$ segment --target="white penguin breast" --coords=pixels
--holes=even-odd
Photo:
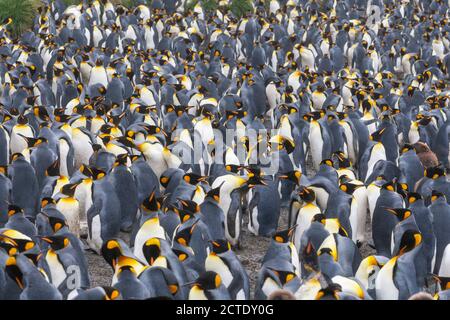
[[[384,147],[382,143],[378,143],[372,148],[368,164],[368,168],[366,176],[366,182],[368,177],[369,178],[373,171],[373,169],[376,163],[380,160],[386,160],[386,152]]]
[[[322,160],[323,141],[321,129],[319,124],[317,123],[312,123],[310,126],[309,139],[311,152],[313,159],[314,165],[317,171],[319,169],[320,163]]]
[[[262,288],[262,290],[267,297],[273,292],[276,290],[280,289],[280,287],[272,278],[268,277],[267,277],[264,282]]]
[[[394,285],[394,268],[397,261],[397,257],[395,257],[390,260],[383,266],[379,272],[375,281],[376,292],[376,296],[378,300],[397,300],[398,298],[399,292],[398,288]]]
[[[78,236],[79,234],[79,204],[77,200],[73,198],[61,198],[57,203],[56,207],[65,217],[67,221],[68,226],[71,232]]]
[[[447,244],[443,254],[439,271],[438,275],[441,277],[450,277],[450,244]]]
[[[228,288],[232,281],[233,280],[233,276],[228,267],[220,257],[213,255],[209,255],[206,260],[205,263],[205,267],[206,271],[213,271],[219,274],[225,286]]]
[[[91,234],[89,235],[87,240],[89,247],[99,253],[102,246],[103,242],[101,235],[101,226],[100,215],[96,215],[92,220],[91,225]]]
[[[33,137],[34,135],[32,130],[30,126],[26,125],[17,125],[13,127],[13,128],[11,136],[11,142],[10,146],[12,154],[22,152],[26,147],[27,149],[27,143],[24,138],[19,135],[22,135],[26,137]]]
[[[57,288],[66,278],[66,273],[64,268],[58,259],[58,255],[50,249],[47,253],[46,258],[47,263],[49,267],[51,276],[52,284],[54,284]]]

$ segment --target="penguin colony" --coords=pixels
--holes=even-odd
[[[130,9],[104,1],[89,1],[67,8],[61,0],[42,3],[32,30],[13,40],[8,30],[9,18],[0,27],[1,128],[0,132],[0,299],[347,299],[430,299],[450,299],[450,185],[445,174],[450,165],[449,134],[450,130],[448,82],[450,69],[449,3],[441,0],[381,1],[338,1],[274,0],[253,2],[254,11],[239,19],[225,9],[229,1],[221,1],[217,10],[208,15],[199,4],[185,13],[183,1],[157,0]],[[252,293],[248,274],[235,253],[244,227],[257,237],[270,237],[271,243],[261,263]],[[102,255],[114,272],[110,287],[92,287],[85,254],[87,249]],[[274,173],[261,160],[250,161],[256,153],[279,161]],[[217,132],[236,132],[232,141],[220,141]],[[373,246],[375,254],[362,256],[360,250],[362,244]],[[200,153],[199,161],[186,163],[182,157]],[[129,243],[118,238],[120,231],[131,233]],[[249,137],[251,130],[258,132],[255,143]],[[244,150],[244,159],[237,157],[239,147]]]

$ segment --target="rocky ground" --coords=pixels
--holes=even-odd
[[[261,266],[261,262],[267,250],[270,243],[270,238],[255,236],[247,229],[248,220],[248,216],[244,216],[242,230],[240,247],[235,251],[243,265],[248,272],[250,278],[252,297],[255,286],[258,272]],[[91,251],[87,251],[87,256],[92,286],[110,286],[113,274],[112,269],[101,256]],[[287,228],[288,209],[282,209],[280,214],[279,229]],[[360,251],[363,257],[376,253],[366,242],[360,247]],[[370,218],[368,214],[367,223],[367,229],[366,240],[371,239]],[[119,237],[128,243],[129,239],[129,234],[121,233]],[[308,161],[308,170],[312,169],[310,165],[311,161]]]

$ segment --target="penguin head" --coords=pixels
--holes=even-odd
[[[197,279],[193,282],[192,283],[188,283],[185,285],[193,284],[194,287],[197,287],[202,290],[212,290],[217,289],[221,286],[222,282],[220,275],[213,271],[207,271],[202,273],[201,273]]]
[[[419,200],[422,199],[422,195],[420,193],[410,192],[407,195],[407,200],[410,205],[413,203],[414,203]]]
[[[442,291],[450,289],[450,277],[445,277],[432,274],[433,277],[440,286]]]
[[[74,197],[74,194],[77,187],[81,182],[77,182],[79,183],[75,183],[67,184],[62,187],[61,187],[60,191],[62,194],[72,198]]]
[[[294,233],[296,226],[296,225],[287,229],[276,231],[272,236],[272,238],[275,242],[280,243],[287,243],[291,241],[293,233]]]
[[[248,177],[245,185],[249,188],[253,188],[257,185],[262,185],[267,186],[267,182],[266,182],[264,177],[261,172],[260,168],[252,166],[250,167],[244,167],[244,168],[248,173]]]
[[[197,213],[200,211],[200,207],[196,202],[191,200],[179,199],[177,197],[178,202],[181,206],[180,211],[186,211],[193,214]]]
[[[280,179],[285,179],[293,182],[297,185],[300,185],[300,180],[302,175],[301,171],[297,170],[293,170],[293,171],[288,172],[285,174],[279,176]]]
[[[102,255],[106,262],[107,262],[114,270],[117,263],[118,258],[122,256],[123,254],[123,249],[121,243],[116,239],[111,239],[103,243],[101,250]]]
[[[445,176],[446,172],[445,168],[439,165],[440,166],[431,167],[424,170],[424,176],[431,179],[435,180]]]
[[[8,167],[6,166],[0,166],[0,175],[2,175],[6,176],[8,173]]]
[[[122,165],[122,166],[126,166],[127,164],[128,158],[128,154],[126,153],[122,154],[120,154],[116,156],[116,159],[113,165],[115,167]]]
[[[377,141],[375,142],[380,142],[383,134],[385,133],[386,129],[387,128],[382,128],[374,132],[369,136],[370,140]]]
[[[52,230],[55,233],[67,225],[65,220],[59,217],[49,216],[47,214],[46,218],[47,217]]]
[[[410,217],[411,215],[412,214],[410,210],[406,208],[386,208],[386,211],[395,215],[399,220],[400,221],[402,221]]]
[[[337,293],[342,292],[342,288],[339,284],[333,283],[331,283],[325,288],[320,289],[316,295],[315,300],[339,300],[339,294]]]
[[[5,266],[5,270],[9,277],[14,280],[19,287],[19,288],[23,290],[25,286],[24,280],[23,278],[23,274],[19,267],[18,268],[16,256],[10,256],[6,261]]]
[[[104,286],[100,288],[102,288],[104,292],[103,299],[106,300],[120,300],[121,296],[120,291],[113,287],[105,286]]]
[[[268,269],[279,281],[282,285],[283,286],[294,279],[298,277],[297,276],[294,272],[283,270],[279,270],[272,268],[268,267]]]
[[[92,178],[95,180],[99,180],[103,179],[106,175],[106,172],[102,170],[95,167],[90,167],[90,171],[92,172]]]
[[[220,202],[220,190],[223,185],[226,182],[224,181],[217,187],[209,190],[206,194],[205,198],[212,199],[218,203]]]
[[[11,217],[19,213],[22,214],[23,214],[23,209],[20,207],[19,206],[10,204],[8,207],[8,217]]]
[[[41,201],[41,208],[45,208],[47,206],[51,204],[56,205],[56,203],[55,199],[54,199],[50,197],[44,197]]]
[[[363,187],[364,185],[355,184],[347,182],[346,182],[339,184],[339,189],[347,193],[348,194],[353,194],[355,190],[359,188],[359,187]]]
[[[200,182],[206,181],[208,177],[206,176],[201,176],[197,174],[193,173],[186,173],[185,175],[184,173],[183,180],[186,182],[192,185],[196,185]]]
[[[160,239],[156,238],[151,238],[146,241],[143,246],[142,250],[145,258],[147,262],[150,266],[152,266],[156,260],[161,254],[161,244]]]
[[[431,202],[434,202],[440,199],[444,199],[442,200],[446,201],[446,196],[442,193],[436,190],[432,190],[431,197]]]
[[[28,118],[23,115],[24,114],[19,114],[18,118],[17,119],[17,124],[22,125],[24,125],[28,124]]]
[[[395,181],[389,181],[385,183],[381,186],[382,189],[390,191],[394,191],[394,193],[397,189],[397,185]]]
[[[228,251],[231,250],[231,246],[230,242],[225,239],[215,239],[217,240],[212,240],[210,241],[211,245],[211,249],[212,249],[211,253],[214,254],[220,254]]]
[[[351,163],[350,161],[345,155],[342,151],[337,151],[339,152],[335,152],[334,154],[338,161],[338,168],[340,169],[349,168],[351,167]]]
[[[23,253],[21,252],[26,252],[33,249],[36,245],[34,241],[29,237],[22,233],[16,230],[12,229],[2,229],[2,233],[0,235],[0,240],[2,241],[10,244],[17,248],[18,252]]]
[[[403,154],[409,151],[414,150],[415,150],[414,146],[410,144],[406,143],[406,145],[405,143],[401,150],[401,154]]]
[[[158,200],[155,193],[155,190],[153,190],[150,195],[146,198],[144,200],[142,204],[141,203],[141,208],[146,211],[152,212],[156,212],[160,210],[161,208],[161,204]]]
[[[197,223],[196,221],[191,227],[185,228],[182,229],[177,232],[174,238],[174,241],[185,247],[188,247],[191,239],[191,237]]]
[[[70,242],[68,238],[64,236],[60,235],[55,235],[53,236],[47,236],[41,237],[42,240],[48,243],[53,251],[55,251],[63,249],[70,245]]]
[[[60,176],[60,163],[59,158],[54,162],[47,168],[45,173],[47,177],[48,176],[52,176],[54,177],[56,176]]]
[[[4,250],[4,252],[10,256],[14,256],[18,253],[18,249],[11,243],[0,241],[0,248]]]
[[[315,201],[316,199],[316,195],[313,189],[306,187],[301,187],[299,192],[298,194],[303,201],[310,203]]]
[[[401,238],[399,248],[397,255],[400,256],[412,250],[416,247],[422,243],[422,237],[421,233],[417,230],[415,230],[409,229],[404,232]]]
[[[332,160],[330,159],[325,159],[320,162],[320,166],[324,166],[332,168],[334,168],[334,164]]]

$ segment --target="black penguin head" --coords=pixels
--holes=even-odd
[[[446,196],[442,193],[436,190],[432,190],[431,197],[431,202],[433,202],[439,199],[443,199],[446,200]]]
[[[420,193],[411,192],[407,194],[407,200],[409,204],[411,204],[421,199],[422,199],[422,197]]]
[[[444,277],[432,274],[433,277],[440,286],[442,291],[450,289],[450,277]]]
[[[284,285],[289,282],[296,278],[298,276],[293,272],[282,270],[277,270],[272,268],[268,268],[271,272],[273,274],[277,277],[281,284]]]
[[[359,187],[363,187],[365,185],[359,185],[351,183],[345,182],[347,183],[341,183],[339,186],[340,190],[341,190],[347,193],[348,194],[353,194],[355,190],[359,188]]]
[[[406,208],[386,208],[386,211],[395,215],[399,220],[400,221],[402,221],[406,219],[412,215],[410,214],[412,214],[410,210]]]
[[[248,178],[246,184],[248,188],[252,188],[257,185],[263,185],[267,186],[267,182],[265,180],[264,176],[263,176],[260,168],[255,166],[250,166],[248,167],[244,167],[244,168],[248,173]]]
[[[324,165],[329,167],[334,168],[334,164],[332,160],[330,159],[325,159],[321,161],[320,164],[321,166]]]
[[[41,237],[42,240],[50,244],[50,247],[55,251],[63,249],[69,246],[70,242],[68,238],[64,236],[60,235],[48,236]]]
[[[60,163],[59,158],[54,162],[47,168],[46,173],[47,176],[51,176],[55,177],[56,176],[60,176]]]
[[[41,208],[44,208],[50,204],[56,205],[56,203],[55,199],[54,199],[50,197],[46,197],[41,200]]]
[[[161,254],[161,244],[160,239],[156,238],[152,238],[147,240],[144,244],[142,249],[143,251],[144,256],[147,262],[150,266],[153,265],[156,260]]]
[[[273,240],[278,243],[286,243],[290,242],[294,231],[295,231],[296,225],[287,229],[281,230],[274,233],[272,237]]]
[[[102,286],[104,287],[100,287],[104,290],[103,300],[119,300],[121,297],[119,290],[115,289],[117,288],[106,286]]]
[[[66,221],[63,219],[58,217],[48,216],[47,216],[49,223],[54,233],[55,233],[64,227],[67,226]]]
[[[220,202],[220,190],[223,185],[226,182],[224,181],[217,187],[209,190],[206,194],[205,198],[213,199],[214,200],[218,203]]]
[[[206,181],[208,177],[204,176],[201,176],[194,173],[187,173],[183,176],[183,180],[192,185],[197,185],[199,182]]]
[[[18,250],[14,244],[8,242],[0,241],[0,248],[4,250],[4,252],[10,256],[15,256],[18,252]]]
[[[325,224],[326,220],[326,216],[323,214],[322,213],[314,215],[311,221],[312,222],[318,222],[324,224]]]
[[[374,141],[379,142],[381,141],[382,136],[384,133],[386,129],[387,128],[382,128],[372,133],[369,138]]]
[[[89,166],[82,164],[79,169],[80,172],[87,177],[93,177],[93,174],[91,168]]]
[[[153,190],[149,196],[145,199],[141,205],[142,209],[146,211],[152,212],[156,212],[160,210],[161,208],[161,204],[156,197],[155,191]]]
[[[17,264],[16,256],[10,256],[6,261],[5,266],[5,270],[9,277],[14,280],[21,289],[24,289],[25,285],[23,280],[23,274]]]
[[[126,153],[122,154],[120,154],[116,156],[116,159],[114,163],[114,167],[122,165],[122,166],[126,166],[127,164],[128,158],[128,154]]]
[[[342,287],[338,284],[334,283],[330,283],[327,287],[320,290],[319,291],[316,295],[315,300],[339,300],[339,296],[338,293],[342,291]]]
[[[345,156],[343,152],[339,151],[334,153],[338,161],[338,168],[341,169],[346,168],[350,168],[351,166],[351,164],[350,160],[346,157]]]
[[[26,117],[22,114],[20,114],[17,119],[17,123],[20,125],[24,125],[28,124],[28,118]]]
[[[231,244],[225,239],[215,239],[217,240],[210,240],[212,252],[214,254],[220,254],[228,251],[231,250]]]
[[[385,190],[392,191],[394,191],[395,192],[397,188],[397,185],[395,181],[389,181],[385,183],[384,183],[381,188]]]
[[[106,176],[106,172],[100,169],[98,169],[95,167],[90,167],[90,169],[92,173],[92,178],[95,180],[99,180],[105,177]]]
[[[8,217],[14,216],[15,214],[19,213],[23,213],[23,209],[20,207],[16,205],[12,205],[12,204],[8,206]]]
[[[213,290],[218,288],[221,286],[222,282],[220,275],[213,271],[207,271],[200,274],[200,276],[191,284],[198,287],[203,290]]]
[[[65,195],[69,197],[74,197],[74,194],[77,187],[80,183],[80,182],[76,183],[73,183],[64,185],[61,189],[60,192]]]
[[[285,179],[293,182],[297,185],[300,185],[300,180],[302,175],[301,171],[297,170],[293,170],[293,171],[288,172],[285,174],[279,176],[280,179]]]
[[[196,223],[189,228],[185,228],[180,231],[177,232],[174,238],[174,241],[185,247],[188,247],[191,239],[191,237],[196,225]]]
[[[420,232],[416,230],[413,230],[409,229],[403,233],[400,243],[399,250],[397,254],[399,256],[407,252],[412,250],[420,244],[421,244],[422,240],[422,236]]]
[[[403,154],[411,150],[414,150],[414,147],[410,144],[407,143],[402,147],[401,152]]]
[[[431,179],[435,180],[445,176],[446,173],[444,168],[441,166],[434,166],[436,167],[431,167],[424,170],[424,176]]]
[[[193,214],[197,213],[200,211],[200,207],[196,202],[191,200],[179,199],[177,198],[178,201],[181,206],[180,211],[186,211]]]
[[[302,200],[309,203],[315,201],[316,199],[316,195],[313,189],[306,187],[301,187],[299,192],[298,194]]]
[[[114,271],[117,261],[117,260],[121,255],[122,257],[122,249],[121,245],[119,241],[115,239],[110,239],[103,244],[101,250],[102,255],[105,260],[113,269]]]

